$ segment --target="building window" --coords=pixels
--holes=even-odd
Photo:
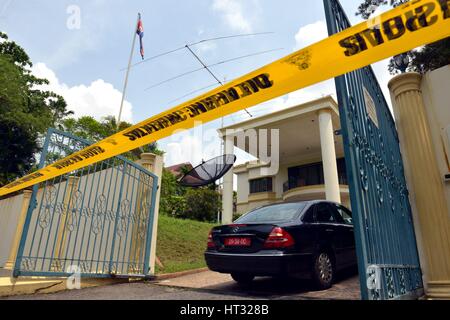
[[[343,158],[337,160],[337,164],[338,174],[339,184],[344,185],[348,185],[347,175],[346,172],[346,168],[345,159]]]
[[[294,167],[288,169],[289,180],[288,185],[289,190],[302,187],[318,185],[324,185],[323,164],[321,163],[317,163]],[[347,185],[347,178],[346,171],[345,160],[346,159],[342,158],[337,160],[337,164],[339,183],[343,185]]]
[[[251,194],[265,192],[271,192],[273,191],[272,182],[272,177],[267,177],[269,178],[264,178],[252,180],[249,181],[250,185],[250,192]]]
[[[313,164],[306,165],[290,168],[289,169],[289,189],[293,189],[307,186],[320,185],[324,184],[323,169],[322,163],[315,163]]]

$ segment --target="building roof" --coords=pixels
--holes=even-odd
[[[339,115],[338,106],[337,102],[335,100],[331,95],[327,95],[327,96],[312,100],[305,103],[300,104],[293,106],[281,109],[281,110],[266,114],[262,116],[256,117],[225,127],[218,129],[219,134],[225,133],[226,129],[235,129],[239,128],[244,130],[249,128],[253,128],[261,126],[261,124],[266,124],[275,122],[292,117],[293,115],[304,114],[308,113],[312,111],[317,111],[321,109],[332,109],[336,115]]]
[[[185,162],[187,163],[183,163],[175,165],[168,167],[164,168],[169,171],[174,175],[177,176],[177,177],[182,175],[183,173],[183,168],[187,168],[188,170],[192,170],[193,168],[192,164],[189,162]]]
[[[234,146],[262,161],[247,163],[247,164],[235,167],[235,173],[241,170],[246,170],[252,167],[265,165],[263,159],[269,154],[260,154],[262,145],[260,144],[265,143],[266,149],[271,154],[278,154],[280,164],[289,165],[293,163],[313,161],[320,161],[321,157],[321,144],[318,114],[324,110],[329,110],[332,117],[333,130],[338,133],[340,129],[340,122],[338,106],[332,96],[327,96],[304,103],[270,113],[260,117],[256,117],[218,130],[220,135],[228,134],[234,141]],[[343,156],[343,146],[342,137],[337,133],[335,139],[337,156]],[[259,140],[260,137],[266,140]]]

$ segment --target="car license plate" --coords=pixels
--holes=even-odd
[[[239,246],[243,247],[247,247],[251,246],[251,239],[249,238],[226,238],[224,242],[225,246],[235,246],[235,247]]]

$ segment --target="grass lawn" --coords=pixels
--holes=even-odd
[[[156,274],[166,273],[170,273],[200,268],[206,267],[203,254],[207,245],[207,236],[214,224],[200,222],[188,220],[177,219],[162,215],[159,218],[156,254],[164,266],[163,269],[156,267]]]

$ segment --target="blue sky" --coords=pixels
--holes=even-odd
[[[274,32],[270,35],[236,38],[206,43],[192,48],[208,64],[260,51],[282,48],[281,50],[221,65],[212,69],[221,80],[226,79],[230,80],[268,63],[306,45],[321,39],[326,34],[322,1],[292,0],[149,0],[145,1],[127,0],[37,0],[33,1],[17,0],[0,0],[0,30],[4,31],[15,41],[25,48],[35,65],[34,72],[38,75],[46,77],[51,81],[50,88],[64,96],[77,115],[92,115],[97,118],[108,115],[117,115],[125,73],[121,69],[127,65],[137,12],[141,12],[145,31],[144,46],[147,57],[203,39],[240,34],[264,32]],[[199,67],[198,63],[185,49],[159,59],[141,64],[132,69],[126,99],[124,118],[135,123],[161,112],[177,103],[172,101],[192,91],[214,83],[214,79],[205,71],[198,72],[150,90],[144,90],[153,84]],[[199,137],[193,136],[192,131],[159,141],[160,147],[166,151],[166,165],[184,161],[198,162],[205,158],[220,154],[220,145],[214,132],[222,123],[218,120],[203,127]],[[327,94],[334,94],[333,82],[329,81],[303,90],[251,109],[252,114],[257,116]],[[361,0],[341,0],[353,23],[361,20],[353,14]],[[385,88],[389,78],[385,61],[374,66],[381,84]],[[225,119],[225,125],[249,118],[242,112]],[[133,62],[140,62],[139,50],[137,42]],[[241,153],[240,163],[247,158]]]

